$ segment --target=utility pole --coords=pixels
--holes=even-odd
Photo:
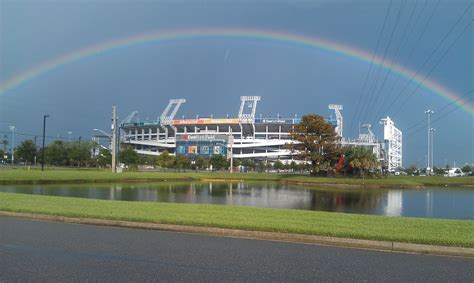
[[[44,115],[43,126],[43,133],[42,150],[42,171],[44,171],[45,155],[45,134],[46,122],[46,118],[50,117],[48,116],[50,115]]]
[[[11,161],[12,165],[14,164],[14,160],[15,146],[15,130],[16,130],[15,126],[11,126],[9,127],[13,134],[12,137],[12,156]]]
[[[116,173],[116,120],[116,106],[115,103],[112,107],[112,123],[111,127],[112,133],[112,139],[111,143],[112,147],[112,172],[115,173]]]
[[[434,151],[434,132],[437,130],[434,128],[430,128],[431,136],[431,168],[434,168],[434,153],[433,155]]]
[[[229,136],[228,143],[230,143],[230,173],[233,173],[233,148],[234,138],[232,134],[232,131]]]
[[[37,136],[35,136],[34,139],[35,150],[34,163],[35,168],[37,165],[37,151],[38,153],[37,146]]]
[[[430,168],[431,164],[431,159],[430,155],[431,155],[430,143],[431,137],[430,139],[431,134],[430,117],[432,116],[430,115],[434,113],[434,111],[429,109],[424,112],[424,113],[428,115],[428,119],[427,117],[428,123],[428,133],[427,131],[428,137],[428,141],[427,154],[428,152],[427,159],[427,174],[429,174],[430,175],[432,168]]]

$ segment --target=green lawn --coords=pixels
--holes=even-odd
[[[282,232],[325,236],[402,242],[450,246],[474,247],[474,221],[409,218],[393,218],[376,216],[295,210],[258,208],[233,206],[137,202],[109,201],[61,197],[26,195],[7,193],[0,193],[0,210],[64,216],[144,222],[155,222],[171,224],[212,227],[231,228],[247,230]]]
[[[213,173],[209,172],[197,173],[168,173],[146,172],[128,172],[120,174],[113,174],[108,171],[100,170],[81,170],[65,169],[47,170],[43,172],[39,170],[16,169],[14,170],[0,170],[0,184],[25,183],[55,183],[80,182],[84,183],[99,182],[122,182],[156,181],[175,180],[173,181],[195,180],[206,180],[210,179],[219,180],[263,180],[313,184],[352,185],[358,185],[378,187],[390,187],[394,186],[409,187],[434,186],[469,186],[474,187],[474,177],[451,178],[441,177],[394,176],[375,179],[341,178],[331,178],[315,177],[304,175],[265,173],[240,173],[230,174],[225,172]]]

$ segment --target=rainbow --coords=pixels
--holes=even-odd
[[[100,43],[76,50],[58,57],[53,58],[41,64],[32,67],[26,71],[10,78],[0,84],[0,95],[47,72],[62,66],[90,56],[98,55],[113,50],[151,42],[165,42],[169,41],[212,38],[230,38],[260,40],[297,45],[306,47],[315,48],[355,59],[363,62],[370,63],[372,59],[373,55],[366,51],[325,39],[303,35],[275,31],[235,28],[201,28],[197,29],[189,29],[167,30],[155,32],[143,33],[116,39]],[[382,67],[406,79],[411,80],[420,85],[431,93],[440,96],[458,106],[469,114],[474,115],[474,103],[470,102],[451,90],[431,80],[424,80],[421,75],[418,75],[413,71],[395,63],[376,56],[373,60],[374,64]]]

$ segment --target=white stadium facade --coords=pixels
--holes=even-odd
[[[193,159],[199,156],[208,157],[218,154],[232,157],[236,159],[251,159],[272,162],[279,160],[285,163],[296,161],[294,154],[284,146],[295,141],[291,139],[290,132],[301,121],[296,115],[291,118],[270,118],[256,117],[257,104],[262,97],[256,96],[242,96],[239,112],[237,118],[217,118],[174,119],[181,105],[187,101],[183,99],[172,99],[158,120],[151,122],[132,121],[136,115],[136,110],[120,124],[120,142],[131,145],[139,154],[154,155],[160,155],[164,150],[174,155],[184,155]],[[329,105],[329,109],[335,110],[336,119],[327,119],[334,127],[336,132],[341,138],[342,146],[362,146],[370,148],[386,168],[390,171],[402,166],[402,133],[395,126],[393,121],[388,117],[382,120],[384,127],[384,141],[380,142],[376,140],[369,124],[363,125],[366,132],[360,134],[357,139],[351,140],[343,137],[343,128],[342,105]]]

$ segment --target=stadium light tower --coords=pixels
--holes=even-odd
[[[330,104],[328,107],[330,109],[335,111],[336,117],[336,123],[337,125],[335,130],[339,137],[342,138],[343,138],[343,117],[341,111],[342,109],[343,111],[343,105]]]
[[[430,139],[431,133],[430,118],[433,113],[434,115],[434,111],[429,109],[424,112],[427,116],[428,132],[427,131],[428,136],[427,155],[427,174],[429,170],[430,173],[432,169],[431,167],[430,169],[431,163],[431,151],[430,147],[431,143],[430,144],[431,139],[431,137]]]

